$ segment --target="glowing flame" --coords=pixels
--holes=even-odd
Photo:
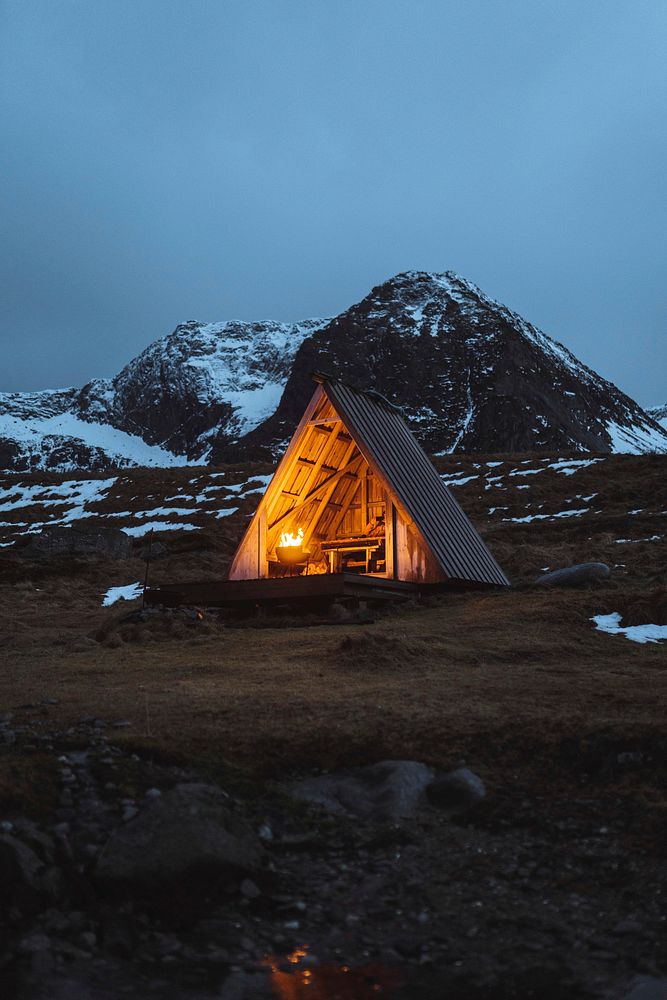
[[[304,532],[303,528],[299,528],[296,534],[287,532],[283,532],[280,537],[279,546],[282,547],[301,547],[303,542]]]

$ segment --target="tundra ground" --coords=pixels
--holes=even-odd
[[[601,884],[597,862],[571,876],[566,895],[594,898],[613,912],[613,921],[591,915],[591,941],[576,979],[584,996],[621,996],[608,991],[635,972],[667,974],[667,956],[654,928],[623,945],[614,966],[612,924],[641,922],[642,896],[665,891],[667,736],[663,717],[667,696],[666,644],[640,644],[596,630],[591,617],[618,611],[624,625],[667,624],[667,458],[620,456],[568,467],[559,456],[440,458],[440,468],[514,585],[511,590],[446,594],[371,615],[372,620],[313,625],[295,619],[234,624],[212,612],[199,621],[178,613],[156,614],[144,623],[124,620],[141,602],[100,607],[106,589],[144,579],[139,539],[131,559],[29,558],[21,538],[0,555],[3,669],[0,673],[0,708],[12,712],[12,726],[34,734],[56,732],[75,745],[81,727],[99,720],[121,752],[158,766],[191,767],[211,780],[261,792],[266,783],[318,770],[354,766],[384,759],[416,759],[447,770],[463,761],[485,780],[489,794],[470,818],[470,839],[533,830],[540,852],[577,855],[577,841],[608,837],[617,845],[628,878]],[[224,520],[193,512],[198,530],[163,535],[167,550],[151,567],[151,581],[221,578],[256,498],[248,497]],[[58,805],[58,777],[51,757],[19,739],[0,753],[0,807],[9,818],[18,812],[45,821]],[[193,470],[123,472],[113,504],[142,511],[148,492],[162,505],[172,491],[187,495]],[[436,871],[434,836],[423,829],[422,840],[432,910],[447,913],[462,883],[482,895],[489,867],[476,869],[465,855],[463,873]],[[535,588],[533,581],[542,571],[594,559],[612,566],[610,582],[575,590]],[[526,914],[540,908],[531,893],[565,892],[552,862],[536,862],[526,847]],[[216,483],[252,482],[253,470],[223,470]],[[468,939],[468,956],[494,936],[487,925]],[[34,484],[44,477],[8,477],[4,489]],[[99,516],[115,513],[108,501],[99,504]],[[554,946],[563,955],[575,946],[566,940]],[[199,490],[211,471],[196,470]]]

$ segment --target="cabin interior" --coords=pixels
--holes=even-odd
[[[328,573],[349,573],[421,581],[442,579],[442,573],[415,527],[401,515],[387,486],[366,460],[328,398],[324,394],[290,448],[270,485],[236,557],[230,573],[230,579],[274,577]]]

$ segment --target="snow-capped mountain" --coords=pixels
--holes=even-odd
[[[63,470],[134,465],[165,465],[275,458],[296,425],[313,390],[311,371],[322,370],[362,388],[374,388],[401,407],[420,441],[430,453],[467,452],[509,452],[551,450],[636,453],[667,450],[667,431],[625,394],[577,360],[565,347],[458,275],[407,271],[374,288],[367,297],[334,319],[288,324],[268,322],[185,323],[147,348],[112,380],[94,380],[81,389],[0,395],[0,468],[22,470],[33,468]]]
[[[329,320],[307,320],[301,323],[251,322],[235,321],[205,324],[189,321],[178,326],[170,335],[150,345],[113,379],[95,379],[82,388],[28,393],[0,393],[0,468],[21,470],[40,469],[67,471],[77,468],[99,469],[139,465],[166,466],[207,461],[211,438],[237,441],[273,413],[280,399],[297,350],[303,340]]]
[[[649,408],[646,412],[667,431],[667,405],[663,406]]]

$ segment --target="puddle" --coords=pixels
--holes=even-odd
[[[270,981],[276,1000],[374,1000],[379,997],[391,998],[404,980],[399,970],[373,964],[361,967],[352,968],[344,964],[326,963],[320,964],[311,956],[307,945],[303,945],[284,957],[270,956],[266,961]]]

